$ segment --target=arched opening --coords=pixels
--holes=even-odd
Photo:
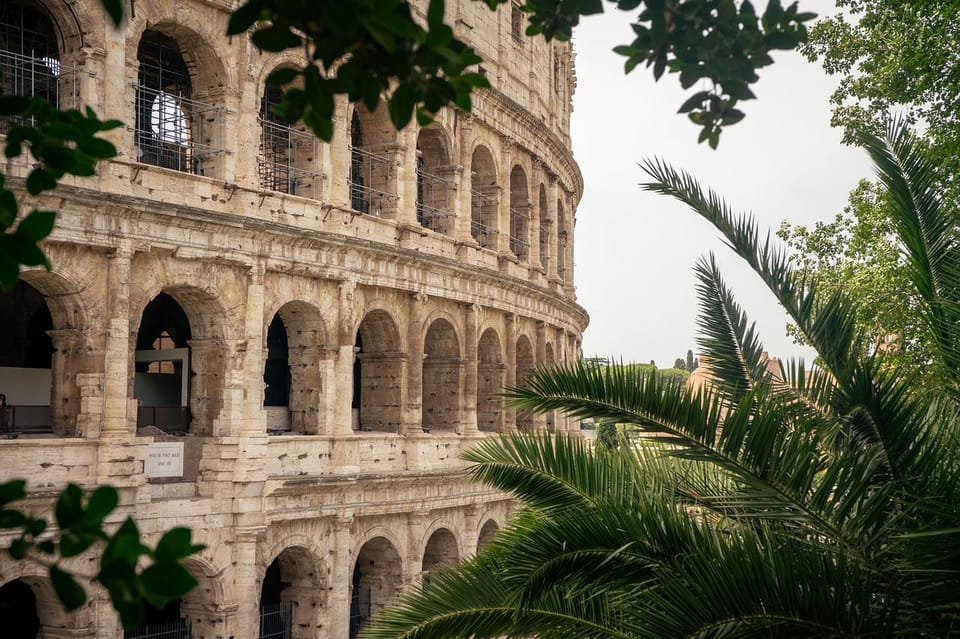
[[[552,223],[549,217],[547,202],[547,195],[545,187],[542,183],[539,189],[539,195],[538,199],[539,207],[539,255],[541,267],[546,270],[549,266],[550,250],[550,235]]]
[[[521,166],[513,166],[510,176],[510,250],[520,261],[527,261],[529,253],[528,222],[530,206],[526,174]]]
[[[501,395],[504,385],[504,379],[505,367],[502,360],[502,350],[500,340],[494,329],[489,328],[484,331],[479,342],[478,349],[477,417],[478,429],[482,432],[503,432],[503,400]]]
[[[399,333],[393,320],[385,311],[377,310],[368,313],[360,324],[355,347],[356,356],[354,368],[354,405],[357,411],[359,429],[365,431],[398,432],[401,418],[401,387],[404,357],[400,350]]]
[[[192,337],[190,323],[183,309],[175,299],[166,293],[160,293],[145,306],[137,336],[135,360],[134,394],[138,404],[137,427],[141,428],[152,426],[172,434],[182,434],[189,431],[191,424],[190,401],[190,341]]]
[[[37,599],[31,587],[20,579],[14,579],[0,587],[0,617],[3,621],[3,636],[12,639],[36,639],[39,635],[41,626],[38,612]]]
[[[139,162],[179,171],[203,175],[213,173],[214,158],[223,150],[214,145],[221,107],[194,99],[194,89],[191,73],[177,40],[159,30],[147,29],[142,34],[137,51],[137,59],[139,64],[136,113],[136,153]]]
[[[422,569],[424,585],[429,585],[429,574],[438,570],[454,567],[460,559],[456,539],[451,531],[445,528],[438,528],[430,537],[425,547],[422,564]]]
[[[556,365],[554,354],[553,345],[547,342],[545,352],[545,366],[548,368],[552,368]],[[556,411],[550,411],[545,414],[546,420],[546,425],[548,432],[553,433],[556,431]]]
[[[496,168],[492,154],[486,147],[478,146],[473,152],[471,162],[471,237],[483,248],[495,248],[496,244],[497,218],[498,212],[498,193]]]
[[[138,628],[124,630],[124,639],[155,639],[159,638],[170,639],[188,639],[191,635],[190,620],[183,615],[181,608],[181,600],[177,600],[160,609],[148,603],[144,603],[144,621]]]
[[[316,136],[311,132],[305,131],[302,126],[292,126],[281,118],[274,110],[274,106],[280,103],[284,90],[278,85],[267,85],[262,96],[259,117],[261,134],[258,158],[258,169],[261,188],[279,192],[313,198],[317,197],[318,175],[314,169],[317,150]]]
[[[0,88],[4,94],[42,97],[54,107],[63,108],[75,106],[78,98],[78,71],[63,64],[58,44],[62,40],[56,26],[42,6],[9,0],[0,4]],[[0,134],[6,131],[9,121],[0,123]]]
[[[402,583],[402,576],[400,555],[390,541],[383,537],[377,537],[364,544],[359,553],[354,568],[352,580],[349,635],[351,639],[355,638],[359,632],[393,597],[399,590]]]
[[[566,255],[567,236],[565,215],[562,202],[558,200],[557,205],[557,275],[561,280],[565,278]]]
[[[422,381],[422,428],[426,433],[433,430],[446,432],[459,431],[460,423],[460,380],[462,373],[462,365],[459,343],[453,326],[445,319],[437,319],[430,326],[425,336]]]
[[[50,336],[54,329],[52,316],[45,299],[34,287],[21,280],[12,289],[0,292],[0,390],[7,405],[0,406],[0,436],[15,437],[24,434],[52,433],[51,405],[58,400],[52,396],[54,376],[63,372],[52,370],[55,350]]]
[[[493,539],[499,530],[499,525],[492,519],[484,523],[479,533],[477,548],[478,552],[487,546]]]
[[[351,120],[350,141],[351,162],[350,167],[350,195],[351,207],[358,212],[384,217],[391,219],[395,218],[396,196],[393,181],[393,159],[389,148],[395,141],[395,132],[385,114],[386,108],[371,113],[359,105],[354,110]]]
[[[318,309],[304,302],[296,301],[283,305],[273,317],[267,332],[267,356],[264,368],[264,408],[266,412],[268,432],[275,434],[290,432],[301,434],[319,434],[322,430],[320,403],[323,391],[323,381],[320,358],[325,331]]]
[[[291,639],[295,628],[317,627],[317,616],[324,605],[322,581],[312,556],[305,548],[286,548],[267,568],[262,582],[259,612],[259,639]]]
[[[449,170],[448,144],[442,132],[438,127],[422,129],[419,133],[417,140],[417,218],[419,223],[426,228],[449,235],[453,233],[454,215],[450,207],[451,181],[442,174]]]
[[[530,341],[526,335],[522,335],[517,339],[516,352],[516,382],[518,386],[523,386],[535,370],[535,362],[533,349]],[[531,431],[533,428],[533,414],[531,410],[517,410],[516,421],[516,426],[519,431]]]

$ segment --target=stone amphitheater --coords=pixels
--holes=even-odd
[[[563,415],[529,415],[506,408],[498,392],[541,366],[576,359],[588,315],[575,301],[572,255],[574,215],[584,184],[571,152],[569,126],[574,79],[572,46],[523,37],[520,9],[509,2],[493,12],[476,0],[448,0],[446,20],[480,53],[493,88],[478,94],[472,114],[447,108],[431,126],[394,131],[383,107],[372,112],[340,102],[331,144],[277,120],[270,107],[280,96],[263,81],[277,67],[302,63],[294,54],[261,54],[245,38],[224,36],[232,0],[130,0],[131,18],[121,32],[110,28],[97,0],[3,0],[0,4],[0,74],[3,92],[40,95],[64,108],[84,104],[127,125],[108,134],[120,152],[91,178],[68,179],[41,200],[22,202],[59,211],[58,226],[46,245],[53,271],[28,270],[14,289],[0,294],[0,390],[10,401],[0,420],[2,478],[29,479],[29,509],[46,510],[66,483],[115,485],[122,497],[115,524],[132,513],[150,541],[171,526],[189,526],[206,549],[188,563],[200,586],[164,610],[149,609],[143,628],[124,631],[103,590],[90,586],[90,602],[74,614],[63,613],[41,566],[0,558],[0,607],[4,638],[351,638],[399,589],[473,553],[502,525],[513,507],[504,495],[468,481],[460,454],[489,435],[518,430],[576,430]],[[4,171],[19,189],[30,165],[11,161]],[[71,565],[90,574],[90,557]],[[426,1],[415,0],[412,11],[422,18]]]

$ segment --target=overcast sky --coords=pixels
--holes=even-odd
[[[772,355],[809,357],[810,351],[796,346],[785,334],[786,317],[757,277],[723,246],[716,231],[694,213],[670,199],[643,192],[637,185],[646,179],[637,163],[645,157],[660,157],[696,175],[703,185],[717,189],[734,209],[754,212],[761,226],[776,230],[783,220],[808,225],[831,218],[842,209],[858,180],[872,174],[864,152],[840,145],[840,131],[831,128],[829,97],[836,82],[795,52],[775,54],[776,63],[760,71],[761,80],[753,89],[759,99],[742,103],[747,118],[723,133],[718,151],[696,143],[699,130],[684,116],[675,113],[686,97],[674,75],[666,75],[656,84],[650,70],[641,67],[624,77],[622,59],[611,52],[613,45],[630,43],[629,14],[613,10],[605,3],[608,13],[584,20],[575,34],[577,85],[572,126],[574,153],[584,175],[586,191],[577,211],[575,253],[577,297],[592,317],[583,342],[584,356],[613,356],[629,361],[654,361],[665,368],[695,346],[697,304],[693,267],[700,256],[715,252],[738,302],[758,325],[763,343]],[[823,13],[833,10],[832,2],[804,0],[801,8]]]

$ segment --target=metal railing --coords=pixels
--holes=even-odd
[[[451,232],[446,223],[448,218],[452,218],[454,213],[448,210],[449,192],[452,184],[449,180],[422,170],[417,169],[417,218],[419,223],[426,228],[443,233]]]
[[[258,169],[261,188],[304,197],[316,198],[319,174],[311,170],[316,156],[316,137],[312,134],[287,125],[260,118],[259,122],[261,129],[261,139],[258,157]]]
[[[53,434],[49,406],[41,405],[9,405],[0,409],[0,437],[16,438],[21,435],[40,434]]]
[[[149,623],[132,630],[126,630],[124,633],[124,639],[190,639],[190,624],[188,619],[181,618],[169,621]]]
[[[497,232],[496,231],[477,221],[471,221],[471,235],[476,242],[483,248],[490,248],[494,247]]]
[[[292,629],[292,602],[262,605],[260,609],[260,620],[259,639],[291,639]]]
[[[389,181],[393,160],[388,156],[380,155],[364,149],[351,146],[350,194],[351,206],[354,210],[367,214],[380,215],[380,204],[385,201],[396,198],[385,190]]]
[[[33,57],[0,49],[0,88],[3,94],[42,97],[55,108],[72,108],[77,106],[79,101],[79,82],[80,70],[63,64],[59,60],[49,57]],[[18,119],[11,118],[0,120],[0,134],[5,133],[11,125],[17,123]]]
[[[137,85],[137,160],[143,163],[200,175],[204,174],[204,162],[224,152],[223,148],[214,145],[211,141],[216,138],[216,129],[219,124],[222,107],[194,100],[158,89]]]
[[[526,213],[521,210],[510,208],[510,230],[509,247],[511,252],[517,257],[522,259],[527,257],[529,245],[528,241],[523,239],[527,233],[527,225],[528,217]]]

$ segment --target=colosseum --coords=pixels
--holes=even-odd
[[[122,498],[113,525],[132,513],[149,541],[171,526],[189,526],[206,549],[187,563],[201,585],[163,611],[150,608],[143,628],[124,631],[104,591],[92,584],[89,603],[75,613],[63,613],[41,566],[0,559],[0,607],[5,637],[216,639],[351,638],[398,590],[474,552],[501,526],[513,507],[504,495],[468,481],[460,453],[488,436],[518,430],[572,431],[576,425],[561,415],[524,415],[504,406],[499,390],[522,381],[535,367],[575,359],[588,317],[575,300],[572,266],[574,213],[584,185],[572,156],[569,129],[574,78],[571,45],[523,37],[520,8],[508,2],[494,12],[475,0],[448,0],[446,20],[485,60],[481,68],[494,86],[477,94],[471,114],[448,108],[428,127],[394,130],[383,108],[369,112],[344,100],[337,105],[334,139],[328,144],[277,119],[270,107],[280,96],[263,81],[275,68],[302,63],[295,54],[260,54],[247,38],[224,36],[232,0],[137,0],[120,32],[109,26],[98,0],[3,0],[0,4],[0,71],[3,92],[41,95],[63,108],[90,104],[100,116],[126,123],[108,134],[120,153],[89,178],[69,178],[48,195],[21,203],[59,211],[57,227],[45,246],[54,268],[25,271],[14,289],[0,293],[0,390],[8,399],[0,442],[4,477],[29,480],[29,508],[47,512],[65,483],[117,486]],[[30,166],[17,159],[2,170],[18,190]],[[90,557],[70,565],[89,574]],[[413,12],[422,19],[426,0],[415,0]]]

